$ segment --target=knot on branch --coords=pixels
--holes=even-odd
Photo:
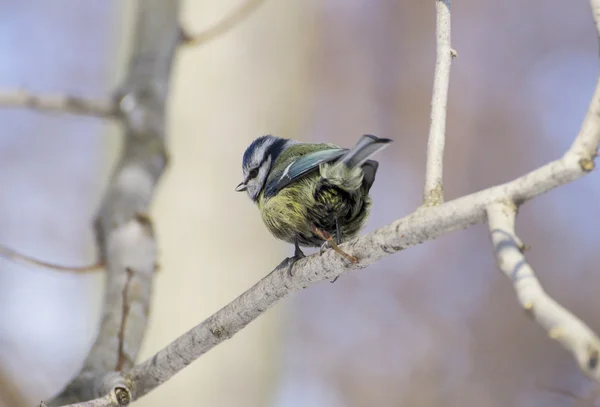
[[[145,212],[138,212],[134,215],[136,220],[142,227],[145,233],[147,233],[149,237],[154,237],[154,229],[152,220],[149,214]]]
[[[589,353],[588,357],[587,366],[590,370],[594,370],[597,368],[600,356],[598,349],[594,348],[592,344],[589,347]]]
[[[437,206],[443,204],[443,187],[441,183],[437,183],[434,188],[428,191],[424,199],[424,206],[426,207]]]
[[[117,387],[114,389],[114,393],[119,406],[127,406],[130,404],[132,397],[131,393],[129,389],[125,387]]]
[[[160,92],[157,85],[148,82],[145,86],[132,89],[124,89],[115,94],[115,103],[118,107],[119,115],[123,124],[130,132],[132,136],[142,139],[150,139],[158,137],[162,138],[165,133],[164,128],[164,121],[165,101]]]
[[[579,165],[583,172],[591,172],[595,167],[595,165],[594,158],[583,158],[579,160]]]
[[[209,331],[214,337],[216,339],[220,342],[226,340],[230,338],[237,332],[234,327],[229,326],[226,321],[218,322],[216,318],[211,318],[208,323],[208,327]]]
[[[220,340],[224,339],[228,339],[230,336],[228,333],[222,326],[218,325],[214,325],[209,328],[209,329],[212,335],[216,338]]]

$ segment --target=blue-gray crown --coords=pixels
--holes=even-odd
[[[251,164],[252,159],[256,152],[263,150],[260,162],[255,164],[260,164],[270,156],[272,164],[285,148],[286,144],[290,140],[270,135],[264,135],[254,140],[246,150],[243,156],[243,168],[248,168]]]

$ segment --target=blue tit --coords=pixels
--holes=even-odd
[[[294,262],[305,256],[299,246],[312,247],[321,247],[321,252],[330,246],[352,262],[358,261],[355,257],[344,253],[337,245],[357,236],[367,220],[371,206],[369,191],[373,184],[379,163],[368,158],[390,144],[392,140],[363,135],[352,149],[347,149],[331,144],[311,144],[267,135],[255,139],[244,152],[242,165],[243,181],[236,187],[236,191],[246,191],[249,197],[257,204],[265,224],[271,233],[277,238],[295,245],[295,255],[288,258],[290,274]]]

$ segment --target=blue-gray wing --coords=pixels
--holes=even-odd
[[[299,179],[308,174],[314,170],[319,168],[320,164],[333,161],[345,154],[349,149],[330,149],[317,151],[303,155],[294,160],[285,168],[280,176],[268,181],[264,194],[265,197],[271,197],[277,194],[280,190]]]

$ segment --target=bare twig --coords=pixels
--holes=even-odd
[[[127,268],[126,271],[127,275],[127,279],[124,286],[122,296],[122,306],[121,323],[118,335],[119,341],[118,354],[118,358],[117,365],[115,369],[117,371],[122,371],[126,361],[127,361],[127,356],[124,350],[125,344],[125,338],[127,319],[129,314],[130,308],[128,297],[128,293],[130,286],[131,280],[133,276],[134,272],[131,268]]]
[[[436,25],[437,51],[431,107],[431,119],[427,150],[427,159],[424,192],[424,206],[430,206],[440,205],[444,200],[443,195],[443,159],[445,144],[446,118],[451,62],[456,53],[451,47],[451,25],[450,0],[436,0],[436,10],[437,18]]]
[[[31,265],[39,267],[47,268],[59,271],[73,272],[78,273],[96,271],[101,270],[104,266],[102,262],[97,262],[93,264],[84,266],[66,266],[54,263],[43,261],[20,253],[3,245],[0,245],[0,256],[8,260],[26,265]]]
[[[186,45],[200,45],[224,34],[233,28],[245,19],[256,10],[265,0],[245,0],[240,6],[214,25],[205,30],[200,33],[195,35],[184,32],[183,37],[183,43]]]
[[[105,100],[94,100],[78,97],[63,95],[42,95],[34,94],[24,91],[13,91],[11,92],[0,92],[0,108],[23,108],[43,111],[69,113],[71,114],[105,118],[114,118],[118,116],[118,109],[114,100],[108,98]]]
[[[521,249],[523,245],[515,234],[515,226],[517,207],[513,202],[497,202],[490,204],[487,208],[487,213],[491,238],[497,258],[499,268],[512,282],[518,298],[521,305],[533,319],[545,329],[550,337],[560,343],[565,348],[573,353],[582,371],[595,380],[600,382],[600,339],[579,319],[552,299],[542,288],[533,270],[526,261]]]

